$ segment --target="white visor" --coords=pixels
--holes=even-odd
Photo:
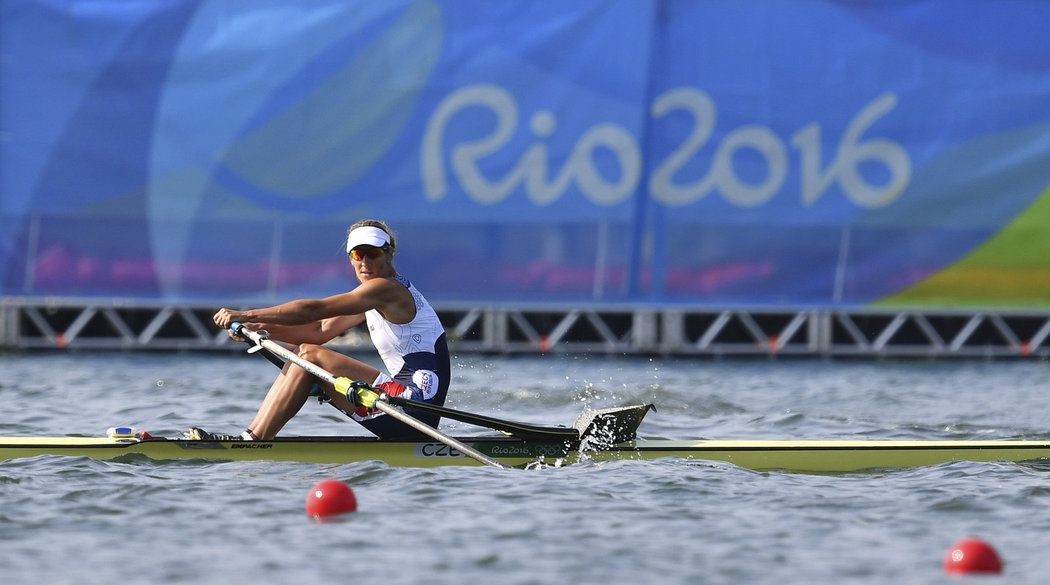
[[[352,230],[348,236],[346,249],[348,254],[355,248],[359,246],[364,245],[380,248],[390,243],[389,235],[383,230],[379,228],[371,226],[362,226]]]

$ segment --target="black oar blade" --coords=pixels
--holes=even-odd
[[[583,412],[577,419],[574,426],[588,447],[599,449],[636,439],[637,429],[648,411],[655,408],[653,404],[608,408]]]

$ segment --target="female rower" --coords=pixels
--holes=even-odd
[[[368,382],[389,395],[440,404],[444,403],[450,379],[450,361],[443,328],[433,308],[414,286],[396,271],[393,260],[397,248],[394,234],[385,223],[374,219],[356,222],[348,231],[346,250],[360,284],[351,291],[321,299],[296,300],[272,307],[238,311],[222,307],[212,319],[222,329],[237,321],[254,330],[267,329],[272,339],[296,345],[300,356],[337,376]],[[391,417],[355,405],[331,386],[293,364],[286,364],[272,385],[253,421],[240,436],[218,435],[193,427],[188,434],[192,438],[203,440],[268,440],[273,438],[313,394],[332,404],[380,438],[418,438],[424,435]],[[390,375],[355,359],[322,346],[348,329],[366,321],[372,340]],[[436,428],[439,416],[415,412],[413,416]]]

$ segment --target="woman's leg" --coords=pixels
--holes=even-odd
[[[252,433],[260,440],[271,440],[303,406],[309,397],[311,389],[315,383],[320,384],[323,390],[337,408],[348,414],[354,411],[354,405],[344,396],[335,392],[331,385],[320,381],[300,367],[293,364],[286,364],[282,372],[273,383],[249,428]],[[337,376],[341,376],[372,383],[380,373],[377,369],[348,356],[317,345],[305,344],[299,347],[300,356]]]

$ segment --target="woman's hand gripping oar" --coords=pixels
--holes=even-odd
[[[376,392],[366,383],[351,380],[345,377],[338,377],[271,340],[265,331],[253,331],[236,322],[230,324],[230,329],[233,334],[247,339],[255,345],[249,352],[256,351],[256,347],[263,349],[279,357],[287,362],[291,362],[301,367],[309,373],[326,382],[331,383],[337,392],[346,396],[353,403],[378,410],[454,449],[486,465],[503,468],[502,464],[459,441],[442,433],[436,429],[399,410],[382,399],[384,395]]]

